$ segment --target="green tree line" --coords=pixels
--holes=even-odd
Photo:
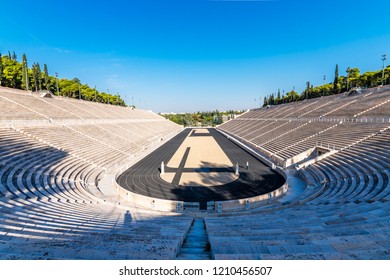
[[[167,119],[180,125],[186,126],[203,126],[201,127],[209,126],[213,126],[218,125],[223,123],[223,116],[225,116],[225,119],[233,119],[237,115],[242,113],[242,111],[235,111],[231,110],[223,112],[216,110],[215,111],[205,112],[188,113],[176,114],[164,114],[163,116]]]
[[[360,74],[360,70],[357,68],[352,68],[348,67],[346,70],[346,75],[339,75],[338,65],[336,65],[334,78],[333,82],[314,87],[310,82],[306,82],[306,88],[300,94],[294,90],[289,91],[285,93],[281,93],[279,89],[276,94],[274,93],[264,97],[263,106],[283,104],[283,103],[287,103],[325,96],[347,92],[355,87],[368,88],[384,84],[390,84],[390,65],[383,69],[376,71],[370,71]]]
[[[42,68],[39,63],[35,62],[29,68],[26,55],[22,54],[22,61],[19,62],[15,53],[8,52],[5,56],[0,54],[0,86],[33,91],[48,90],[57,95],[97,102],[106,103],[115,105],[126,106],[125,102],[118,94],[114,95],[104,92],[100,92],[86,84],[82,84],[78,78],[68,79],[62,78],[58,78],[58,75],[54,76],[49,75],[48,67],[45,63]]]

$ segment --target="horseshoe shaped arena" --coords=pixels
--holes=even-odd
[[[184,128],[150,111],[27,91],[0,87],[0,256],[3,260],[21,259],[117,259],[200,260],[295,259],[390,259],[390,226],[388,222],[390,210],[390,118],[390,89],[388,85],[363,90],[250,110],[216,127]]]

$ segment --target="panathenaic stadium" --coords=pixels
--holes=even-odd
[[[390,259],[390,87],[385,86],[249,111],[215,128],[183,128],[152,112],[49,95],[41,98],[40,94],[0,87],[0,259],[89,259],[93,260],[136,259],[229,259]]]

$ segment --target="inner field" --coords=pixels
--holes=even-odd
[[[233,164],[211,134],[209,133],[208,129],[192,129],[171,159],[167,164],[168,167],[174,168],[178,168],[187,148],[190,147],[190,152],[185,163],[185,168],[193,168],[216,167],[231,167]]]
[[[234,173],[233,164],[208,129],[192,129],[167,164],[167,172],[161,174],[161,178],[169,183],[181,186],[214,186],[223,185],[237,180],[239,176]]]

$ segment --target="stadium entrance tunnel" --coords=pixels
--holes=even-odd
[[[182,212],[187,211],[204,210],[220,212],[224,211],[253,208],[257,205],[266,203],[288,191],[284,176],[261,162],[257,156],[248,152],[221,134],[216,129],[208,129],[185,129],[172,139],[116,177],[117,188],[121,196],[138,207],[151,208],[156,210]]]

